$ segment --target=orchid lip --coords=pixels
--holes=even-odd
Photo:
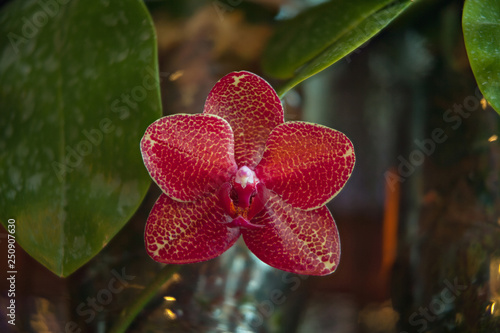
[[[264,187],[257,178],[253,170],[246,166],[242,166],[238,170],[231,181],[224,183],[221,187],[218,194],[221,205],[231,221],[223,222],[231,227],[240,227],[252,229],[261,227],[263,226],[251,223],[252,218],[258,214],[264,208],[265,200],[262,194]]]

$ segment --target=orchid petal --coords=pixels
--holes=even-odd
[[[146,225],[145,234],[146,249],[149,255],[158,262],[174,264],[183,264],[204,261],[217,257],[231,247],[239,237],[240,233],[239,228],[229,228],[225,224],[227,217],[223,209],[219,207],[216,194],[210,194],[195,202],[184,203],[172,200],[166,194],[161,194],[150,214]]]
[[[183,114],[164,117],[156,121],[148,127],[141,141],[141,150],[145,165],[152,177],[165,194],[178,201],[186,202],[193,201],[207,193],[216,190],[223,183],[229,180],[236,171],[236,165],[234,159],[234,150],[233,133],[228,123],[222,118],[212,115],[188,115]]]
[[[334,272],[338,265],[340,258],[340,242],[337,228],[330,212],[325,206],[315,210],[307,211],[295,208],[281,200],[276,194],[271,193],[265,209],[254,218],[251,222],[257,225],[263,225],[264,228],[242,229],[243,238],[249,249],[261,260],[269,265],[282,270],[299,274],[316,275],[325,275]]]
[[[228,121],[234,133],[235,147],[235,157],[236,163],[240,167],[245,165],[252,169],[261,159],[266,140],[273,128],[284,122],[283,108],[280,100],[273,88],[263,79],[252,73],[243,71],[230,73],[217,82],[209,94],[205,104],[204,114],[213,114],[221,117]]]
[[[343,187],[352,173],[355,161],[354,149],[350,140],[342,133],[324,126],[302,122],[288,122],[275,128],[270,135],[261,161],[255,170],[256,175],[265,185],[269,189],[280,195],[285,201],[297,208],[308,210],[319,208],[332,199]]]

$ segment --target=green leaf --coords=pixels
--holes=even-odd
[[[282,86],[276,90],[281,97],[290,89],[302,81],[326,68],[350,53],[367,41],[387,25],[411,4],[411,0],[398,1],[390,0],[361,0],[357,1],[339,0],[325,3],[307,10],[290,20],[282,22],[277,28],[275,34],[270,40],[265,51],[262,63],[263,69],[268,75],[283,79],[290,79]]]
[[[463,18],[462,22],[466,49],[473,72],[480,89],[484,96],[497,112],[500,113],[500,0],[467,0],[464,5]]]
[[[140,138],[149,124],[161,115],[156,40],[152,21],[142,1],[136,0],[117,1],[77,0],[54,1],[18,0],[5,5],[0,14],[0,122],[0,203],[1,221],[5,227],[10,219],[16,219],[16,243],[58,276],[67,276],[83,265],[101,250],[129,219],[139,206],[151,182],[142,162],[139,147]]]

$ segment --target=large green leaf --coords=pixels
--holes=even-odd
[[[466,48],[470,63],[480,89],[484,96],[497,112],[500,113],[500,0],[467,0],[464,5],[463,18],[463,29]]]
[[[139,147],[140,138],[149,124],[161,115],[155,34],[151,19],[142,1],[136,0],[109,1],[89,0],[53,1],[17,0],[4,7],[0,15],[0,191],[0,218],[5,227],[8,219],[16,219],[16,242],[38,261],[57,275],[68,276],[100,251],[128,220],[138,207],[150,184],[150,179],[143,165]]]
[[[278,88],[277,92],[281,96],[287,91],[302,81],[326,68],[358,48],[391,22],[396,17],[411,4],[411,0],[396,1],[392,0],[333,0],[321,5],[308,9],[292,19],[280,23],[274,35],[270,40],[264,54],[262,63],[263,69],[267,74],[278,78],[289,79],[284,86]]]

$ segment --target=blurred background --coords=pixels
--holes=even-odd
[[[218,258],[205,263],[185,265],[159,289],[157,294],[130,326],[129,332],[313,332],[318,333],[500,332],[500,282],[499,117],[479,93],[466,56],[461,27],[462,1],[440,0],[418,2],[380,34],[339,62],[287,93],[283,100],[286,120],[304,120],[325,125],[344,132],[355,145],[357,161],[353,174],[342,192],[328,205],[338,225],[342,246],[341,263],[336,272],[326,277],[306,277],[279,271],[260,262],[240,243]],[[224,75],[234,70],[248,70],[263,76],[260,66],[261,54],[275,27],[274,18],[289,18],[321,1],[277,0],[225,0],[191,1],[146,1],[157,30],[163,114],[199,113],[212,86]],[[107,332],[128,303],[135,300],[163,267],[146,256],[142,234],[149,211],[161,192],[153,185],[137,213],[99,255],[65,280],[54,275],[17,247],[17,326],[0,323],[1,332]],[[5,319],[7,280],[1,280],[0,311]],[[1,253],[7,253],[6,232],[3,228],[0,240]],[[6,271],[6,263],[2,259],[0,269]],[[268,80],[274,86],[281,82]]]

